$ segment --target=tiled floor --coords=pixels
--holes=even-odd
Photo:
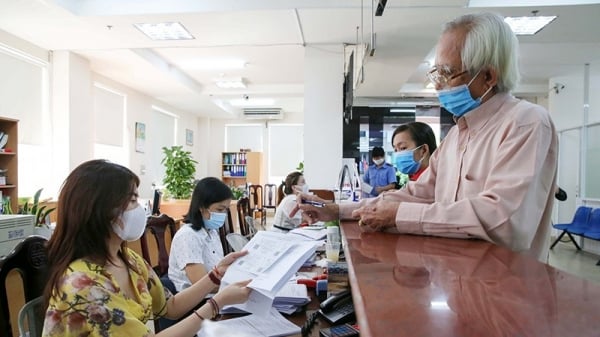
[[[576,250],[575,246],[570,242],[561,242],[554,247],[549,253],[549,264],[556,268],[600,284],[600,266],[595,264],[600,260],[600,256],[590,253]]]

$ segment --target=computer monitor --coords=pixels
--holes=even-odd
[[[152,205],[152,215],[160,215],[160,208],[161,192],[157,189],[155,189],[154,192],[153,200]]]

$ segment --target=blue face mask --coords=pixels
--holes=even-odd
[[[406,150],[398,152],[393,153],[393,162],[395,166],[398,170],[404,174],[412,174],[416,173],[419,169],[421,164],[422,159],[418,162],[414,160],[414,151],[424,145],[422,145],[410,150]]]
[[[202,219],[204,220],[204,224],[207,230],[214,229],[218,229],[223,226],[227,215],[226,213],[210,212],[210,219]]]
[[[457,118],[480,106],[482,98],[486,96],[487,94],[493,87],[491,87],[480,97],[476,99],[473,99],[469,90],[469,86],[478,75],[479,71],[469,82],[469,83],[447,89],[441,90],[438,91],[438,98],[442,106]]]

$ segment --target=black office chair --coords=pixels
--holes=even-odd
[[[168,229],[171,233],[171,241],[176,232],[174,219],[165,214],[158,216],[152,216],[148,217],[145,231],[140,240],[143,258],[152,266],[152,259],[150,255],[146,233],[149,231],[154,236],[158,252],[158,264],[152,267],[158,275],[162,276],[168,273],[169,257],[169,252],[166,243],[165,233]]]
[[[27,303],[43,295],[44,288],[48,280],[48,260],[45,246],[48,240],[43,237],[32,235],[19,242],[11,252],[7,256],[0,260],[0,332],[2,332],[2,336],[13,337],[9,311],[8,301],[6,287],[6,280],[10,271],[15,270],[20,274],[23,281],[23,287],[25,299],[24,302]],[[18,311],[11,314],[17,318]],[[39,324],[39,335],[41,335],[41,324]]]

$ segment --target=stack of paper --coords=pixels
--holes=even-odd
[[[258,315],[254,314],[246,316],[214,322],[206,321],[197,334],[198,337],[231,336],[238,336],[251,337],[258,336],[271,337],[286,336],[300,334],[301,328],[290,322],[278,312],[274,309],[269,309],[265,315]]]
[[[308,297],[306,285],[302,284],[291,283],[287,283],[277,294],[275,298],[273,303],[273,307],[278,311],[282,313],[289,314],[296,312],[298,308],[303,306],[310,302],[310,298]]]
[[[308,227],[301,227],[292,230],[287,234],[291,235],[295,235],[300,236],[306,240],[306,239],[311,240],[323,240],[327,237],[327,232],[326,228],[312,229],[314,228]]]
[[[248,254],[236,260],[228,269],[221,282],[221,289],[227,285],[241,281],[251,279],[248,287],[253,289],[247,302],[235,305],[236,308],[253,313],[260,313],[264,314],[269,311],[277,294],[305,261],[315,253],[315,242],[290,240],[288,234],[269,231],[259,231],[243,248]]]

